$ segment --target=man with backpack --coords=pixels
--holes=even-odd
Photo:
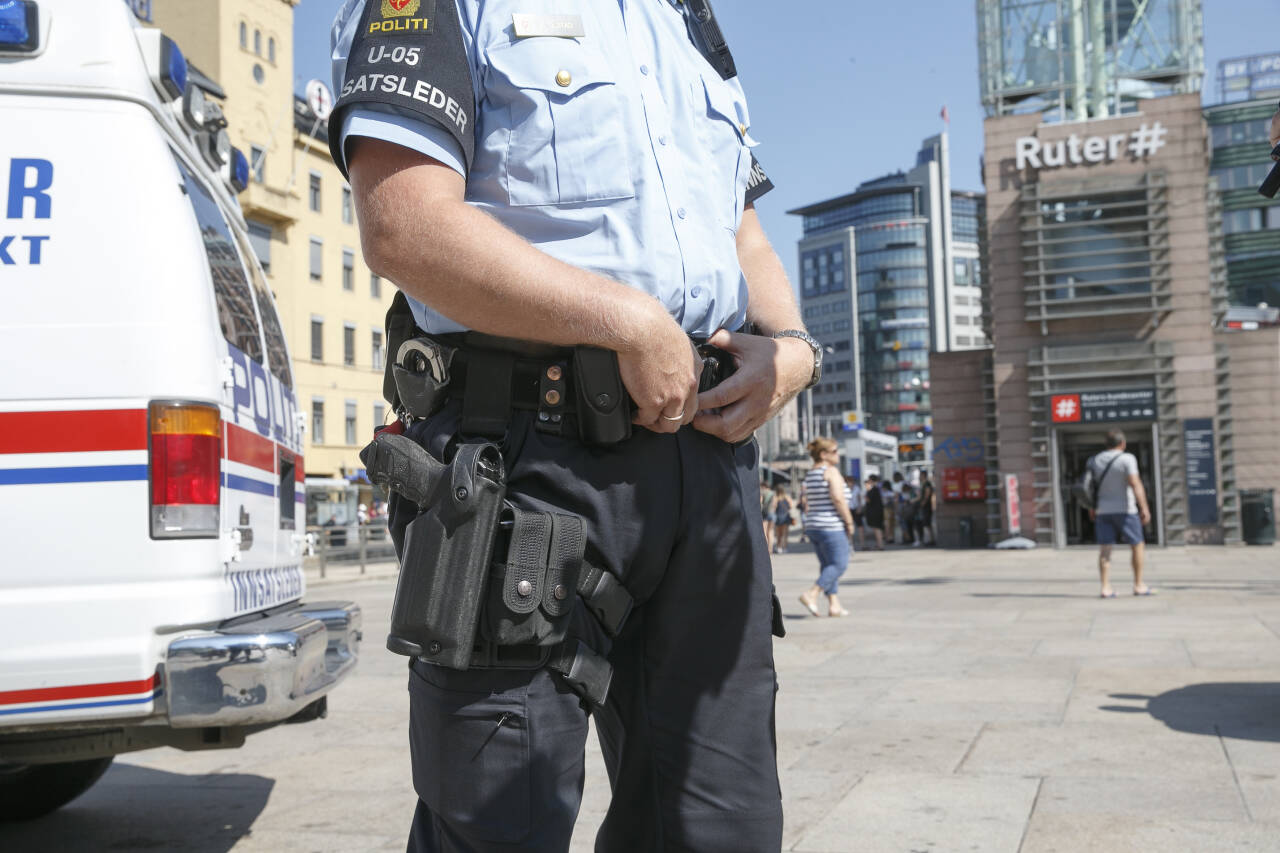
[[[1094,521],[1097,539],[1100,547],[1099,562],[1102,598],[1115,598],[1115,593],[1109,582],[1111,547],[1120,540],[1131,546],[1134,595],[1149,595],[1154,592],[1143,583],[1144,555],[1144,540],[1143,527],[1150,522],[1151,517],[1136,458],[1126,451],[1126,440],[1123,431],[1114,428],[1106,434],[1106,449],[1092,457],[1087,465],[1086,482],[1090,484],[1094,500],[1090,515]]]

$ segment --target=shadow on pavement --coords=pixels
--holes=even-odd
[[[1122,713],[1147,713],[1174,730],[1187,733],[1224,736],[1248,740],[1280,742],[1280,682],[1249,683],[1210,683],[1190,685],[1154,696],[1120,693],[1110,694],[1110,698],[1130,702],[1134,704],[1100,706],[1100,710]]]
[[[1097,593],[1083,594],[1053,593],[969,593],[970,597],[981,598],[1018,598],[1041,599],[1064,599],[1097,598]]]
[[[65,851],[69,853],[112,851],[189,851],[193,853],[227,853],[246,835],[266,804],[275,780],[249,774],[183,775],[116,762],[96,785],[72,803],[42,818],[20,823],[0,824],[0,850],[22,853],[29,851]]]

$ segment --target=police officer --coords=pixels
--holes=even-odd
[[[418,802],[408,846],[417,851],[566,850],[582,793],[588,708],[593,713],[614,795],[596,843],[601,851],[778,851],[783,833],[774,726],[771,569],[754,501],[758,456],[752,432],[819,376],[820,348],[805,334],[790,285],[752,206],[771,186],[753,157],[747,106],[727,49],[704,0],[565,0],[346,0],[333,26],[334,80],[340,95],[330,122],[332,152],[353,186],[366,261],[404,292],[421,331],[455,341],[466,330],[558,347],[592,346],[612,350],[635,410],[632,437],[611,446],[591,446],[517,407],[500,433],[511,502],[524,507],[575,513],[586,522],[586,561],[616,575],[636,602],[616,637],[594,629],[581,607],[574,620],[614,667],[606,704],[591,709],[556,672],[509,667],[450,669],[415,659],[410,666],[410,741]],[[408,430],[433,454],[447,454],[467,417],[465,398]],[[701,360],[693,344],[708,341],[733,355],[737,373],[700,395]],[[403,527],[404,506],[392,505],[390,525]]]

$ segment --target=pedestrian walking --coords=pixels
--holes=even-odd
[[[783,554],[787,552],[789,533],[793,520],[793,507],[792,502],[784,486],[780,485],[775,488],[774,513],[774,526],[775,534],[774,553]]]
[[[917,497],[916,490],[908,483],[902,483],[899,494],[899,509],[898,516],[903,535],[903,545],[912,545],[916,544],[915,533],[915,525],[917,509]]]
[[[809,443],[808,449],[814,464],[803,480],[801,502],[805,509],[805,532],[813,543],[820,567],[819,577],[811,589],[800,595],[800,602],[815,616],[821,615],[817,605],[819,597],[826,594],[828,602],[828,614],[833,617],[848,616],[848,611],[843,608],[838,598],[838,581],[847,568],[852,545],[853,522],[843,480],[839,473],[839,454],[835,440],[820,436]]]
[[[932,528],[933,518],[936,507],[936,491],[927,473],[921,470],[916,519],[916,547],[935,544],[934,532]]]
[[[846,477],[845,479],[850,509],[853,520],[858,549],[865,549],[865,536],[866,532],[864,527],[865,501],[864,491],[854,477]]]
[[[866,495],[865,524],[873,533],[876,543],[877,550],[883,551],[885,547],[883,529],[885,521],[883,492],[881,488],[878,475],[872,474],[866,482]]]
[[[743,498],[760,478],[754,431],[820,375],[821,346],[806,333],[782,264],[765,238],[753,205],[772,186],[753,158],[747,104],[719,29],[706,2],[518,3],[511,0],[343,0],[331,34],[338,98],[329,121],[331,151],[352,188],[369,268],[401,289],[391,314],[436,358],[409,380],[439,406],[413,416],[405,434],[444,464],[486,438],[502,453],[506,505],[518,514],[510,534],[532,544],[510,583],[486,599],[471,663],[463,668],[412,658],[409,677],[411,763],[418,802],[408,846],[411,851],[567,850],[581,801],[589,710],[608,768],[613,795],[594,845],[598,852],[680,849],[777,853],[783,840],[776,753],[770,560],[757,515]],[[567,629],[563,643],[499,642],[491,636],[541,630],[548,618]],[[398,554],[419,508],[397,494],[389,510]],[[719,348],[735,374],[709,373],[701,392],[704,343]],[[575,548],[591,595],[564,584]],[[475,502],[480,474],[449,494]],[[462,583],[439,587],[442,595],[463,595]],[[536,552],[555,564],[538,575]]]
[[[1099,568],[1102,598],[1115,598],[1115,593],[1109,580],[1111,549],[1119,541],[1130,545],[1133,576],[1133,595],[1151,595],[1154,591],[1143,582],[1145,551],[1143,527],[1150,522],[1150,513],[1136,458],[1126,451],[1127,442],[1122,429],[1112,429],[1106,434],[1105,449],[1091,458],[1087,464],[1096,485],[1096,503],[1089,516],[1094,520],[1099,550]]]
[[[767,549],[772,550],[775,532],[774,527],[774,521],[776,498],[775,491],[762,481],[760,487],[760,501],[763,524],[763,532]]]
[[[884,535],[886,544],[896,544],[896,529],[898,512],[899,494],[891,480],[883,480],[880,484],[880,490],[882,494],[884,513]]]

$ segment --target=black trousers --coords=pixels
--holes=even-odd
[[[517,411],[503,446],[508,468],[508,500],[522,507],[577,513],[586,521],[586,560],[618,574],[637,602],[620,635],[611,643],[579,603],[574,625],[615,667],[608,702],[593,715],[614,796],[595,845],[601,853],[655,851],[774,853],[781,848],[782,812],[776,761],[771,568],[758,515],[757,445],[753,441],[734,447],[687,427],[670,436],[639,429],[628,442],[605,448],[535,431],[531,414]],[[577,697],[549,670],[452,670],[415,660],[410,667],[410,737],[414,783],[419,799],[407,848],[411,851],[567,851],[582,795],[587,714]],[[431,420],[414,425],[409,434],[442,459],[457,428],[458,414],[453,404]],[[408,523],[412,507],[392,505],[393,535]]]

